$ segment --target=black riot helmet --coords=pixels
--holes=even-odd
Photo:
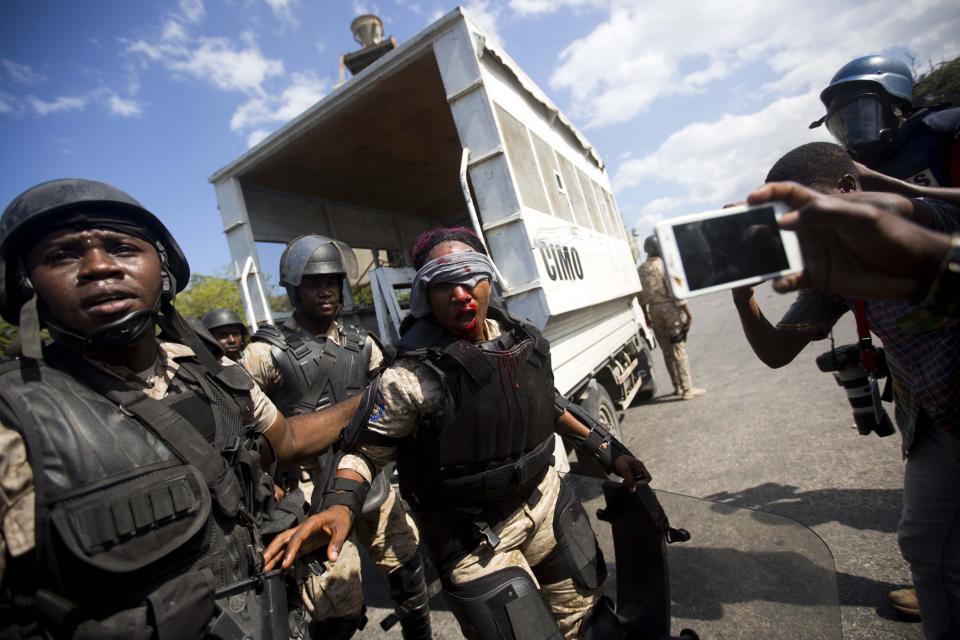
[[[245,335],[247,331],[246,326],[237,313],[229,309],[223,308],[219,308],[206,313],[202,318],[201,322],[206,329],[211,331],[214,329],[227,326],[240,326]]]
[[[101,182],[83,179],[58,179],[38,184],[17,196],[0,216],[0,313],[6,321],[21,325],[25,355],[36,357],[33,352],[38,351],[39,319],[37,315],[37,299],[24,265],[25,254],[36,240],[52,231],[63,228],[111,228],[152,241],[162,261],[162,290],[154,310],[141,310],[105,325],[82,337],[68,327],[59,325],[56,318],[42,317],[42,322],[60,337],[99,347],[119,347],[134,341],[153,328],[156,315],[165,304],[172,312],[171,299],[187,285],[191,271],[182,250],[161,221],[127,193]],[[27,354],[29,343],[37,342],[37,348]]]
[[[644,242],[644,251],[648,256],[659,257],[661,256],[659,242],[656,236],[652,234],[646,238]]]
[[[341,278],[356,278],[358,270],[356,257],[352,249],[344,243],[316,234],[305,234],[296,238],[288,244],[280,259],[280,284],[286,289],[290,302],[295,308],[298,304],[297,289],[305,275],[337,275]]]

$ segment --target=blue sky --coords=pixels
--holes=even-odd
[[[195,272],[214,273],[230,262],[208,176],[328,92],[338,76],[338,54],[356,49],[348,25],[358,13],[373,12],[385,19],[385,32],[403,42],[457,4],[435,0],[167,0],[163,2],[5,0],[0,6],[0,188],[3,206],[32,184],[57,177],[87,177],[110,182],[128,191],[160,216],[182,244]],[[462,4],[576,123],[605,158],[627,226],[646,233],[659,218],[714,208],[741,197],[762,180],[768,167],[789,148],[828,134],[806,128],[823,111],[816,96],[839,66],[856,56],[882,51],[899,56],[919,67],[960,54],[960,8],[951,0],[877,0],[872,2],[747,0],[736,2],[669,0],[467,0]]]

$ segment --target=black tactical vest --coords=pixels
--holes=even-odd
[[[554,382],[548,343],[534,326],[512,319],[504,312],[491,307],[489,316],[500,323],[504,332],[497,340],[476,344],[453,337],[430,319],[420,319],[404,334],[398,346],[398,357],[417,358],[439,374],[446,394],[443,409],[420,423],[414,440],[402,444],[397,457],[402,493],[416,511],[447,510],[465,506],[525,501],[552,462],[556,416]]]
[[[949,163],[954,145],[959,144],[958,137],[960,130],[960,108],[949,108],[939,110],[923,109],[912,116],[897,129],[894,145],[890,158],[882,162],[869,164],[871,168],[881,173],[923,186],[959,187],[951,183]]]
[[[360,328],[351,326],[343,327],[340,346],[322,337],[281,325],[260,327],[251,340],[268,343],[271,347],[271,353],[281,373],[283,380],[281,387],[270,394],[270,398],[285,416],[305,414],[335,404],[361,392],[367,383],[367,376],[372,348],[367,332]]]
[[[256,527],[273,485],[259,467],[260,435],[255,432],[250,378],[238,367],[227,367],[214,376],[194,359],[183,359],[166,397],[156,402],[74,357],[65,370],[29,361],[0,364],[0,421],[21,433],[27,446],[36,490],[36,549],[32,572],[12,579],[36,592],[20,594],[33,603],[31,615],[50,632],[80,637],[147,636],[168,637],[287,637],[285,598],[279,582],[253,584],[261,564],[262,547]],[[190,458],[202,460],[199,465],[187,463]]]

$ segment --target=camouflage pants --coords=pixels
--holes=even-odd
[[[682,393],[692,388],[692,382],[684,340],[674,344],[670,340],[682,332],[684,325],[682,314],[672,303],[651,305],[650,312],[654,334],[663,354],[666,367],[675,391]]]
[[[501,539],[495,550],[485,545],[464,558],[451,570],[450,580],[456,584],[463,583],[508,567],[521,567],[537,583],[531,569],[545,558],[557,546],[553,528],[554,514],[560,491],[561,483],[559,475],[552,466],[538,487],[543,497],[532,507],[524,505],[494,529]],[[599,590],[589,590],[574,583],[573,579],[568,578],[555,583],[539,585],[540,590],[565,638],[577,637],[580,621],[599,598]]]
[[[401,504],[395,492],[392,488],[380,509],[360,516],[357,520],[351,537],[346,542],[336,563],[325,562],[325,572],[319,576],[311,576],[301,588],[301,595],[308,614],[316,621],[332,618],[360,616],[364,608],[360,558],[356,544],[365,546],[372,561],[384,575],[390,574],[417,553],[419,538],[416,526]]]

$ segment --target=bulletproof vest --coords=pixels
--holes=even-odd
[[[485,343],[473,343],[453,337],[430,319],[419,319],[403,336],[398,346],[398,357],[417,358],[439,374],[445,394],[442,409],[419,424],[415,439],[402,444],[397,455],[402,494],[416,510],[443,510],[468,505],[486,505],[527,499],[552,461],[556,415],[554,382],[548,343],[534,326],[513,319],[503,311],[491,308],[489,314],[505,330],[499,338]]]
[[[960,143],[957,138],[960,127],[960,107],[933,111],[929,109],[922,109],[901,124],[897,130],[893,150],[889,158],[879,163],[871,163],[871,168],[884,174],[923,186],[957,187],[951,181],[949,170],[949,161],[952,145]]]
[[[360,392],[366,386],[368,369],[372,350],[367,332],[360,328],[351,326],[343,327],[340,346],[330,340],[282,325],[260,327],[251,340],[268,343],[271,347],[271,353],[282,375],[281,387],[270,394],[270,398],[285,416],[298,415],[315,411],[344,400]]]
[[[253,383],[238,367],[226,367],[215,376],[193,359],[183,359],[164,399],[155,401],[75,357],[67,370],[34,361],[8,362],[0,366],[0,421],[21,433],[27,446],[36,492],[36,571],[12,582],[34,585],[37,594],[22,594],[38,602],[48,602],[50,593],[63,600],[73,620],[100,621],[108,617],[128,633],[152,629],[160,637],[201,637],[215,627],[237,630],[222,612],[251,617],[263,607],[250,599],[253,590],[242,588],[259,571],[261,547],[256,525],[273,485],[259,467],[259,434],[255,433],[253,404],[249,393]],[[36,604],[38,616],[48,628],[57,615]],[[145,420],[141,408],[146,405],[165,418]],[[91,635],[106,635],[119,627],[97,626]],[[264,630],[273,623],[265,619],[249,628]],[[118,405],[114,393],[131,400]],[[204,459],[198,466],[187,459]]]

